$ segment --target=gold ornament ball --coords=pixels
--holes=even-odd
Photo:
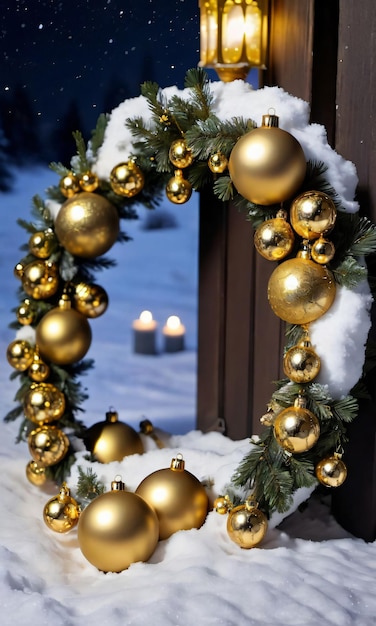
[[[32,254],[38,258],[43,259],[49,258],[54,249],[56,244],[56,240],[53,231],[50,229],[43,231],[39,231],[30,236],[29,243],[29,249]]]
[[[25,299],[19,306],[16,314],[18,322],[22,325],[30,325],[34,321],[35,315],[35,311],[33,305],[29,299]]]
[[[102,463],[109,463],[115,461],[120,461],[126,456],[134,454],[142,454],[144,449],[140,435],[130,426],[118,420],[118,414],[114,411],[109,411],[106,415],[106,420],[95,424],[86,430],[84,434],[83,439],[87,449],[94,455],[96,460]]]
[[[47,481],[46,470],[45,466],[39,463],[34,460],[30,460],[26,467],[26,477],[30,483],[36,486],[43,486]]]
[[[119,195],[129,198],[133,197],[142,191],[145,182],[143,173],[139,166],[134,161],[127,161],[129,162],[117,164],[112,170],[110,174],[110,184],[114,192]]]
[[[193,158],[192,151],[188,147],[184,139],[180,138],[181,139],[174,140],[171,145],[169,151],[169,158],[172,164],[179,169],[185,168],[192,164]]]
[[[81,192],[66,201],[61,207],[55,221],[55,231],[60,244],[73,255],[84,258],[92,258],[102,255],[108,251],[116,241],[119,234],[119,216],[116,208],[104,197],[98,194],[86,192]]]
[[[230,539],[244,549],[250,549],[257,546],[264,538],[267,531],[268,525],[267,519],[264,513],[257,508],[252,502],[246,501],[246,503],[233,508],[229,513],[227,520],[227,531]]]
[[[292,324],[304,325],[318,319],[328,311],[334,302],[336,291],[336,286],[332,273],[325,267],[317,264],[306,258],[299,257],[282,262],[273,272],[268,283],[268,297],[270,305],[275,314],[283,320]]]
[[[86,172],[80,176],[79,181],[80,190],[88,192],[93,192],[98,188],[99,184],[99,180],[97,175],[92,172],[88,171],[90,172]]]
[[[313,260],[317,263],[324,265],[328,263],[334,258],[335,254],[335,248],[334,244],[330,241],[321,237],[312,243],[311,252],[311,256]]]
[[[37,349],[34,354],[32,363],[28,369],[28,375],[33,381],[38,382],[43,382],[49,378],[50,372],[50,368],[41,358]]]
[[[45,466],[49,466],[57,464],[64,458],[68,451],[69,447],[69,440],[65,433],[60,429],[53,425],[46,424],[31,431],[28,437],[28,443],[29,451],[33,459],[40,464]]]
[[[76,310],[86,317],[93,319],[103,315],[107,309],[109,300],[106,291],[100,286],[96,284],[89,284],[82,282],[74,286],[73,303]]]
[[[188,201],[192,194],[192,186],[188,180],[184,179],[183,174],[181,170],[176,170],[173,177],[170,178],[166,186],[166,193],[167,197],[172,203],[177,204],[182,204]]]
[[[297,398],[294,405],[283,410],[278,414],[274,422],[274,435],[279,445],[287,451],[293,454],[297,454],[305,452],[311,449],[318,441],[320,434],[320,426],[317,417],[310,411],[306,408],[305,403],[301,398]]]
[[[289,255],[292,250],[294,243],[294,233],[285,218],[277,217],[265,221],[256,229],[254,237],[254,244],[259,254],[268,260],[275,261],[279,261]]]
[[[37,300],[42,299],[47,299],[51,297],[56,293],[59,286],[58,267],[56,263],[45,260],[35,260],[25,266],[23,269],[21,278],[24,291],[30,296]]]
[[[78,178],[71,171],[64,176],[60,179],[59,188],[63,196],[70,198],[80,192],[80,186]]]
[[[12,342],[8,346],[6,354],[9,364],[14,368],[19,371],[23,371],[27,370],[30,366],[33,360],[34,353],[34,349],[28,341],[19,339],[17,339]]]
[[[206,519],[209,501],[204,487],[194,475],[184,469],[184,461],[180,455],[172,459],[170,467],[155,471],[145,478],[136,489],[136,493],[146,500],[156,512],[159,522],[159,539],[166,539],[179,530],[187,530],[193,528],[200,528]]]
[[[319,373],[321,365],[320,358],[310,345],[307,345],[307,342],[303,341],[298,345],[291,347],[286,353],[283,360],[283,367],[285,375],[294,382],[299,383],[307,383],[312,381]]]
[[[347,475],[347,468],[340,455],[334,454],[323,459],[316,465],[315,472],[316,476],[320,483],[328,487],[340,487],[346,479]]]
[[[57,495],[48,500],[43,509],[43,519],[48,528],[58,533],[64,533],[69,531],[77,525],[80,514],[80,507],[76,500],[70,495],[70,491],[65,482]]]
[[[61,418],[64,413],[66,404],[64,394],[57,387],[50,383],[33,383],[25,394],[23,402],[23,406],[25,417],[37,425],[45,424],[56,421]]]
[[[219,496],[214,500],[213,507],[216,512],[222,515],[226,514],[232,508],[232,504],[227,496]]]
[[[211,155],[208,160],[208,166],[211,172],[216,173],[223,173],[227,169],[228,165],[228,158],[222,153],[218,152]]]
[[[336,208],[333,201],[325,193],[316,191],[308,191],[301,194],[292,202],[290,210],[290,219],[293,229],[302,237],[309,240],[318,238],[322,234],[328,233],[333,229],[336,219]]]
[[[112,484],[112,490],[96,497],[81,513],[78,525],[78,542],[83,555],[90,563],[98,569],[105,572],[119,572],[126,569],[133,563],[141,561],[145,562],[150,558],[154,551],[158,542],[158,520],[155,512],[141,497],[125,490],[124,485],[121,481],[115,480]]]

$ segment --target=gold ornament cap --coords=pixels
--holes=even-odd
[[[176,471],[183,471],[185,468],[185,462],[181,453],[178,453],[175,458],[171,459],[170,469]]]
[[[111,483],[111,491],[126,491],[126,487],[124,481],[123,483],[121,475],[116,475],[114,479]]]
[[[268,128],[275,127],[279,127],[279,116],[276,115],[274,109],[270,109],[267,114],[262,116],[262,127],[270,127]]]

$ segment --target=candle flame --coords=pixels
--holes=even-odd
[[[181,322],[179,317],[175,315],[172,315],[167,319],[166,324],[167,327],[172,330],[176,330],[180,326]]]
[[[146,323],[150,323],[153,319],[152,313],[150,311],[146,310],[140,314],[139,318],[142,322]]]

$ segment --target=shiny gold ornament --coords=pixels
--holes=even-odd
[[[318,319],[328,311],[334,302],[336,291],[336,287],[333,275],[327,268],[310,260],[306,252],[299,252],[296,258],[284,261],[273,271],[268,284],[268,298],[272,309],[278,317],[292,324],[304,325]]]
[[[293,229],[302,237],[310,240],[318,238],[322,234],[327,234],[333,229],[336,219],[336,208],[334,203],[329,196],[322,192],[316,191],[306,191],[295,198],[291,205],[290,212],[290,219]]]
[[[81,192],[66,201],[61,207],[55,221],[55,231],[61,245],[73,255],[85,258],[92,258],[102,255],[108,251],[116,241],[119,234],[119,216],[116,208],[104,197],[98,194],[86,192]]]
[[[106,413],[106,420],[95,424],[86,430],[83,437],[84,442],[88,450],[94,455],[96,460],[102,463],[107,463],[115,461],[120,461],[126,456],[134,454],[142,454],[144,450],[140,435],[130,426],[118,420],[118,414],[114,411],[110,411]]]
[[[36,486],[43,486],[47,481],[46,470],[45,466],[33,460],[30,460],[26,467],[26,477],[30,483]]]
[[[18,274],[22,281],[22,285],[24,290],[28,295],[37,300],[42,299],[47,299],[51,297],[56,293],[59,286],[58,267],[56,263],[45,260],[35,260],[24,266],[18,267],[22,264],[17,264]]]
[[[86,317],[93,319],[98,317],[105,313],[107,309],[109,300],[106,291],[100,286],[96,284],[89,284],[82,282],[74,286],[73,300],[74,308]]]
[[[321,366],[321,362],[319,357],[312,347],[312,345],[308,337],[305,337],[299,344],[292,347],[285,354],[283,361],[283,367],[285,375],[294,382],[299,383],[307,383],[312,381],[318,375]]]
[[[207,494],[204,487],[194,475],[184,469],[185,464],[181,454],[172,459],[170,467],[155,471],[145,478],[136,489],[136,493],[146,500],[156,512],[159,520],[159,539],[165,539],[179,530],[185,530],[201,527],[206,518],[209,503]]]
[[[190,199],[192,192],[192,186],[188,180],[184,179],[182,171],[179,169],[175,171],[174,176],[170,178],[166,186],[166,194],[168,199],[172,202],[176,204],[182,204],[186,202]]]
[[[71,303],[69,298],[64,293],[59,302],[59,306],[52,309],[45,314],[40,321],[36,329],[36,340],[41,356],[51,362],[60,365],[65,365],[74,363],[82,359],[90,348],[92,334],[90,326],[85,316],[71,308]]]
[[[33,360],[34,352],[34,348],[28,341],[20,339],[16,339],[10,343],[7,349],[6,356],[9,364],[14,368],[19,371],[23,371],[27,370],[30,366]]]
[[[216,173],[223,173],[227,169],[228,165],[228,159],[224,154],[220,152],[216,152],[209,157],[208,162],[208,166],[211,172]]]
[[[192,152],[182,137],[173,141],[170,147],[169,152],[169,158],[171,162],[175,167],[179,169],[183,169],[187,167],[192,164],[193,160],[193,156]]]
[[[224,495],[226,496],[220,496],[215,499],[213,505],[213,507],[217,513],[223,515],[227,513],[233,508],[233,504],[230,500],[229,495]]]
[[[334,244],[330,241],[320,236],[317,240],[313,242],[311,249],[311,256],[314,261],[320,264],[324,265],[330,262],[334,258],[335,254],[335,248]]]
[[[66,404],[64,395],[57,387],[50,383],[33,383],[25,394],[23,401],[23,406],[25,417],[38,425],[54,422],[61,418],[64,413]]]
[[[46,424],[31,431],[28,437],[28,445],[30,453],[33,459],[41,465],[48,466],[54,465],[60,462],[68,452],[69,446],[69,440],[65,433],[54,425]]]
[[[268,525],[267,519],[264,513],[257,508],[258,504],[251,496],[245,503],[233,508],[229,513],[227,520],[227,531],[230,539],[244,549],[250,549],[257,546],[264,538],[267,531]]]
[[[80,186],[78,178],[71,171],[64,176],[60,179],[59,188],[63,196],[69,199],[81,191]]]
[[[34,353],[33,360],[28,370],[28,375],[33,381],[38,382],[42,382],[46,381],[50,374],[50,368],[41,358],[39,354],[39,349],[38,351],[37,347]]]
[[[346,479],[347,475],[347,467],[341,458],[341,454],[335,453],[332,455],[323,459],[316,465],[315,472],[316,476],[320,483],[328,487],[340,487]]]
[[[68,532],[77,525],[80,514],[80,507],[76,500],[70,495],[70,491],[65,482],[64,482],[61,487],[58,495],[55,496],[48,500],[43,510],[43,517],[44,521],[49,528],[55,532],[62,533]]]
[[[110,174],[110,183],[113,190],[116,194],[130,198],[141,192],[144,186],[144,175],[141,169],[134,161],[130,160],[130,161],[116,165],[112,170]]]
[[[317,417],[310,411],[306,407],[306,402],[303,396],[298,396],[295,401],[294,405],[282,410],[277,416],[274,422],[274,434],[278,444],[288,452],[295,454],[306,452],[316,444],[320,435],[320,426]]]
[[[262,126],[251,131],[240,138],[235,145],[230,155],[229,162],[229,171],[231,179],[237,190],[244,198],[256,204],[267,205],[278,204],[292,197],[302,184],[306,173],[306,159],[301,145],[290,133],[278,128],[278,117],[274,115],[264,115],[262,121]]]
[[[54,249],[56,245],[56,239],[54,233],[51,229],[46,229],[48,230],[35,232],[29,239],[29,249],[32,254],[38,258],[43,259],[49,258]]]
[[[78,542],[84,557],[93,565],[100,570],[106,572],[119,572],[128,568],[132,563],[149,560],[155,549],[158,541],[158,520],[155,512],[141,497],[125,490],[125,485],[121,482],[120,477],[116,477],[111,486],[111,491],[102,494],[95,498],[81,513],[78,526]]]
[[[16,314],[18,322],[22,325],[30,325],[34,321],[35,315],[35,310],[30,300],[29,299],[25,299],[19,306]]]
[[[290,226],[286,220],[287,214],[282,210],[278,212],[276,217],[265,221],[256,229],[254,236],[254,244],[258,252],[265,258],[272,261],[279,261],[286,257],[292,250],[294,243],[294,234]]]
[[[99,180],[97,175],[92,172],[88,171],[83,174],[79,177],[79,185],[81,190],[87,192],[94,192],[98,188],[99,184]]]

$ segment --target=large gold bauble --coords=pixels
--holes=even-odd
[[[18,308],[16,313],[18,322],[22,325],[30,325],[34,321],[35,315],[35,311],[34,307],[29,299],[25,298],[21,303]]]
[[[315,472],[316,476],[320,483],[328,487],[340,487],[346,479],[347,475],[347,468],[345,464],[341,459],[341,455],[335,453],[332,455],[323,459],[316,465]]]
[[[86,192],[81,192],[66,201],[61,207],[55,220],[55,231],[61,245],[73,255],[85,258],[92,258],[102,255],[108,251],[116,241],[119,234],[119,216],[116,208],[104,197],[98,194]]]
[[[83,173],[79,178],[79,186],[82,191],[90,192],[94,192],[98,188],[99,184],[99,180],[98,176],[94,173],[90,171]]]
[[[177,204],[182,204],[186,202],[190,199],[192,192],[192,186],[188,180],[184,179],[183,174],[181,170],[176,170],[173,177],[170,178],[166,186],[166,193],[167,197],[172,203]]]
[[[40,486],[44,485],[47,481],[46,471],[46,467],[39,463],[34,460],[30,460],[26,467],[26,477],[30,483],[36,486]]]
[[[39,350],[37,348],[34,353],[33,360],[28,370],[28,376],[35,382],[44,382],[49,377],[50,373],[50,368],[41,358],[39,354]]]
[[[294,243],[294,233],[285,218],[278,215],[274,218],[263,222],[256,230],[254,236],[254,244],[258,252],[265,258],[272,261],[279,261],[286,257],[292,250]]]
[[[52,309],[43,316],[36,329],[36,342],[42,357],[58,365],[65,365],[74,363],[82,359],[90,348],[92,335],[89,323],[84,315],[71,308],[70,301],[64,300],[64,296],[59,302],[59,306]]]
[[[146,500],[156,511],[159,522],[159,539],[166,539],[177,531],[201,527],[207,516],[209,500],[204,487],[194,475],[184,469],[184,461],[180,454],[171,461],[170,468],[161,469],[152,473],[144,479],[136,489],[136,493]]]
[[[70,495],[70,491],[65,482],[63,483],[60,489],[59,494],[48,500],[43,509],[43,517],[44,521],[49,528],[55,532],[62,533],[68,532],[77,525],[80,514],[80,507],[76,500]]]
[[[106,413],[106,421],[100,422],[95,424],[86,430],[83,437],[84,442],[88,450],[94,455],[96,460],[102,463],[109,463],[115,461],[120,461],[126,456],[134,454],[142,454],[144,449],[140,435],[130,426],[118,420],[118,414],[114,411],[110,411]]]
[[[7,349],[6,356],[9,363],[12,367],[19,371],[23,371],[27,370],[30,366],[33,360],[34,353],[34,349],[28,341],[20,339],[16,339],[10,343]]]
[[[21,278],[24,291],[30,296],[37,300],[42,299],[48,299],[56,293],[59,285],[58,268],[57,264],[46,260],[35,260],[28,264],[23,268]]]
[[[290,348],[286,353],[283,360],[283,366],[284,372],[289,379],[297,383],[307,383],[312,381],[318,374],[320,370],[321,364],[319,357],[312,347],[309,341],[304,340],[300,343]]]
[[[68,452],[69,446],[69,440],[65,433],[54,425],[47,424],[31,431],[28,437],[28,445],[30,453],[33,459],[41,465],[48,466],[54,465],[60,462]]]
[[[106,291],[100,286],[96,284],[89,284],[82,282],[74,286],[73,302],[75,309],[86,317],[93,319],[98,317],[105,313],[107,309],[109,300]]]
[[[61,178],[59,182],[59,188],[63,196],[70,198],[77,194],[81,190],[78,177],[72,172],[69,172]]]
[[[110,174],[110,184],[114,192],[119,195],[129,198],[133,197],[142,191],[144,184],[144,174],[137,164],[133,161],[127,161],[129,162],[117,164],[112,170]]]
[[[192,164],[193,158],[192,151],[188,147],[185,140],[182,137],[173,141],[170,147],[169,152],[169,158],[171,162],[175,167],[179,169],[183,169],[187,167]]]
[[[336,291],[336,286],[332,273],[325,267],[317,264],[310,259],[299,257],[282,262],[273,272],[268,283],[268,297],[270,305],[275,314],[283,320],[292,324],[304,325],[318,319],[328,311],[334,302]]]
[[[292,226],[297,233],[302,237],[310,240],[318,238],[322,234],[327,234],[333,229],[336,219],[336,208],[332,199],[323,192],[315,191],[306,191],[295,198],[291,205],[290,212],[290,219]]]
[[[35,232],[31,236],[29,240],[29,249],[32,254],[38,258],[43,259],[49,258],[54,249],[56,243],[56,239],[52,230],[53,229],[46,229],[48,230]]]
[[[312,448],[318,441],[320,434],[320,426],[317,417],[310,411],[306,408],[304,398],[298,397],[295,402],[294,405],[283,410],[276,416],[274,423],[274,435],[279,445],[287,451],[293,454],[303,453]]]
[[[155,549],[158,541],[158,521],[155,511],[138,495],[125,491],[124,484],[119,480],[115,480],[112,484],[112,490],[96,497],[81,513],[78,525],[78,542],[84,557],[93,565],[100,570],[106,572],[119,572],[129,567],[132,563],[149,560]]]
[[[245,503],[231,509],[228,515],[227,522],[227,531],[230,539],[244,549],[250,549],[258,545],[263,539],[267,531],[268,525],[267,519],[264,513],[258,509],[256,504],[249,498]]]
[[[57,387],[50,383],[43,383],[33,383],[25,394],[23,401],[23,406],[25,417],[34,423],[40,425],[50,423],[56,421],[61,418],[64,413],[66,404],[64,395]]]
[[[240,138],[235,145],[230,155],[229,162],[229,171],[231,179],[237,190],[244,198],[256,204],[263,205],[278,204],[292,197],[302,184],[306,173],[306,159],[300,143],[289,133],[275,126],[270,127],[265,124],[266,117],[268,125],[271,118],[274,125],[276,116],[264,116],[262,126],[249,132]]]

